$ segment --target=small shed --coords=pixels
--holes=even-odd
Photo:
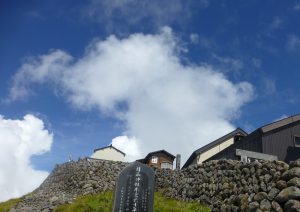
[[[125,156],[126,154],[118,149],[111,145],[104,147],[95,149],[94,152],[91,156],[91,158],[96,159],[108,160],[113,161],[119,161],[124,162],[125,160]]]
[[[173,164],[175,157],[175,156],[168,152],[164,150],[160,150],[158,151],[150,152],[144,159],[136,160],[142,163],[146,164],[153,167],[165,169],[173,169]]]

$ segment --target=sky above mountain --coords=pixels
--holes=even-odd
[[[94,149],[112,144],[127,154],[128,161],[144,157],[148,152],[164,149],[173,154],[182,154],[182,164],[194,150],[239,127],[249,132],[263,125],[287,116],[299,113],[300,49],[300,1],[267,1],[179,0],[87,0],[45,1],[31,0],[25,1],[3,0],[0,9],[0,182],[0,201],[29,192],[40,184],[56,164],[66,162],[70,157],[76,160],[80,157],[90,156]]]

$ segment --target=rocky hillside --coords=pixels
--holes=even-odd
[[[201,165],[196,165],[179,171],[165,170],[155,170],[156,180],[156,190],[163,189],[166,196],[179,199],[186,201],[195,200],[210,205],[213,211],[300,211],[300,160],[293,162],[289,165],[283,162],[275,161],[274,162],[258,161],[246,164],[238,161],[224,160],[218,161],[211,161]],[[23,198],[21,202],[12,211],[50,211],[58,205],[67,202],[72,202],[76,196],[81,195],[98,193],[108,190],[113,190],[117,176],[122,169],[127,165],[126,163],[86,159],[82,159],[76,162],[71,162],[56,166],[53,171],[41,186],[29,195]]]

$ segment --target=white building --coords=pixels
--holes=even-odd
[[[118,161],[125,162],[125,153],[116,148],[111,145],[110,146],[99,148],[94,150],[94,152],[91,156],[91,158],[98,159],[109,160],[114,161]]]

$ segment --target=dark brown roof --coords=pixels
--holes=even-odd
[[[182,168],[185,168],[189,166],[195,158],[198,155],[216,146],[230,138],[236,135],[241,135],[246,136],[248,135],[245,131],[240,128],[237,128],[237,129],[225,135],[210,143],[200,148],[193,152],[186,162],[183,166]]]
[[[145,161],[150,157],[159,153],[160,153],[164,154],[168,156],[174,160],[175,158],[175,156],[168,152],[164,150],[158,150],[160,151],[156,151],[148,153],[148,154],[144,159]]]
[[[111,145],[108,146],[100,148],[94,149],[94,152],[108,148],[112,148],[119,152],[125,156],[126,154],[118,149]]]

